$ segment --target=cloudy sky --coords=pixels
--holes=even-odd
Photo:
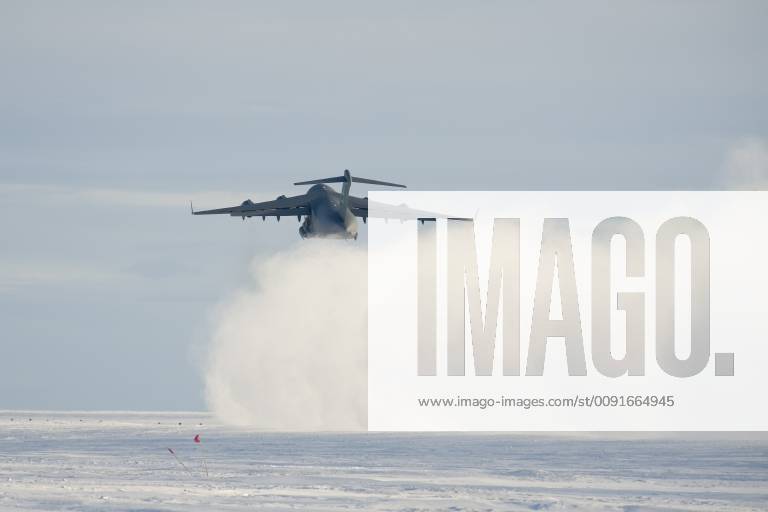
[[[249,260],[298,243],[296,220],[267,223],[188,216],[188,199],[202,208],[296,192],[293,181],[335,175],[347,167],[359,175],[406,183],[417,189],[712,189],[762,186],[768,170],[768,30],[768,4],[764,2],[350,2],[58,2],[0,1],[0,408],[117,409],[200,409],[205,406],[200,368],[214,307],[247,279]]]

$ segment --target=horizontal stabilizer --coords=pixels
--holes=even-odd
[[[405,185],[371,179],[354,177],[350,174],[349,170],[345,170],[342,176],[318,179],[303,181],[294,183],[294,185],[308,185],[324,183],[362,183],[374,185],[386,186],[403,188],[407,188]]]
[[[336,183],[345,182],[346,180],[344,176],[335,177],[320,179],[311,180],[299,182],[294,183],[294,185],[307,185],[325,183]]]
[[[405,185],[388,182],[381,181],[363,178],[352,177],[352,182],[369,184],[386,186],[403,188],[407,188]]]

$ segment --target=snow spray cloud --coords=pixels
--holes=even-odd
[[[256,283],[239,291],[217,310],[206,371],[206,394],[210,409],[225,423],[283,430],[350,430],[366,428],[367,280],[365,250],[348,242],[332,240],[309,240],[296,247],[264,261],[254,261],[252,271]]]
[[[729,188],[737,190],[765,190],[768,186],[768,139],[753,137],[748,137],[739,141],[730,147],[726,157],[724,169]]]

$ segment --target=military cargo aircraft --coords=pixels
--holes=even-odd
[[[369,215],[368,197],[361,198],[349,195],[352,182],[383,186],[406,188],[405,185],[363,178],[353,177],[348,169],[341,176],[297,182],[293,185],[312,185],[306,193],[290,197],[282,195],[274,200],[255,203],[247,199],[238,206],[208,210],[196,211],[192,208],[192,215],[206,215],[225,214],[244,219],[248,217],[275,217],[279,221],[281,217],[296,216],[300,223],[303,216],[304,221],[298,230],[302,238],[324,238],[357,239],[358,229],[356,217],[362,218],[365,224]],[[390,213],[387,217],[402,218],[420,218],[434,216],[424,212],[406,211],[405,206],[403,211]],[[326,185],[328,183],[343,183],[341,193]]]

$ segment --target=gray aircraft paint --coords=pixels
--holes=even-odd
[[[290,197],[280,196],[274,200],[257,203],[247,200],[238,206],[200,211],[191,210],[193,215],[203,215],[226,214],[244,219],[248,217],[275,217],[278,222],[283,217],[296,216],[300,222],[303,216],[305,220],[298,230],[302,238],[323,238],[356,239],[358,235],[358,226],[356,217],[361,217],[365,223],[369,215],[367,198],[360,198],[349,195],[352,182],[384,186],[405,188],[404,185],[364,178],[353,177],[348,169],[342,176],[297,182],[293,185],[314,185],[304,194]],[[325,184],[326,183],[343,183],[341,194]],[[419,212],[414,212],[417,218]]]
[[[318,184],[311,187],[308,192],[310,213],[305,218],[299,232],[302,238],[311,238],[315,237],[326,238],[356,239],[358,234],[357,220],[346,205],[346,199],[340,194],[327,185]]]

